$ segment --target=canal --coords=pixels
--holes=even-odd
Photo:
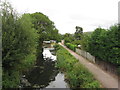
[[[56,66],[56,55],[54,50],[49,50],[49,48],[45,49],[43,51],[43,56],[44,57],[40,58],[40,63],[35,65],[33,69],[28,71],[29,72],[24,73],[24,74],[21,78],[21,83],[20,87],[25,88],[66,88],[68,89],[69,87],[67,83],[65,81],[65,77],[64,73],[61,72]]]

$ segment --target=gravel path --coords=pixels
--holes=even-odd
[[[87,69],[88,67],[88,69],[94,76],[99,82],[100,80],[100,82],[104,88],[118,88],[118,79],[115,78],[103,70],[99,68],[99,67],[92,63],[87,60],[81,56],[77,54],[71,50],[69,49],[65,46],[60,43],[59,44],[69,51],[75,58],[79,60],[81,64],[83,64]]]

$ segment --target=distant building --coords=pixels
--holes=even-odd
[[[43,48],[52,48],[53,46],[56,42],[55,40],[51,40],[49,41],[43,41]]]
[[[50,40],[51,43],[56,43],[56,41],[54,40]]]
[[[43,48],[51,48],[51,42],[49,41],[43,41]]]
[[[64,46],[64,40],[61,40],[61,42]]]
[[[48,44],[52,42],[48,41],[43,41],[43,43],[48,43]]]

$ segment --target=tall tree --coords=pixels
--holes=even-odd
[[[32,24],[31,19],[28,15],[24,15],[20,18],[14,13],[16,13],[12,7],[8,2],[3,2],[2,6],[2,14],[1,12],[2,18],[2,58],[3,76],[3,80],[2,82],[3,88],[9,88],[18,87],[18,86],[20,82],[20,74],[23,69],[22,68],[26,59],[26,57],[30,56],[34,54],[36,50],[36,40],[37,34],[33,28],[32,29]],[[27,59],[27,62],[29,62],[30,59]],[[28,63],[26,64],[29,65]],[[35,59],[34,57],[33,59]]]
[[[67,33],[64,34],[64,39],[65,43],[71,43],[74,39],[73,34]]]
[[[47,16],[42,13],[38,12],[31,14],[31,17],[34,19],[32,21],[34,25],[35,30],[36,28],[38,35],[39,33],[39,38],[38,42],[39,44],[37,48],[38,58],[38,60],[41,56],[43,51],[42,48],[42,44],[44,40],[48,40],[53,39],[54,40],[58,40],[59,34],[58,35],[58,31],[55,27],[54,24]]]
[[[120,53],[120,40],[118,39],[120,36],[120,32],[118,26],[119,25],[113,25],[115,26],[111,26],[110,29],[106,30],[101,28],[97,28],[92,34],[90,40],[89,38],[88,47],[88,51],[93,55],[102,60],[112,63],[116,65],[120,65],[120,55],[119,57]]]
[[[76,33],[75,31],[74,36],[77,40],[81,40],[81,39],[83,32],[83,28],[78,26],[74,27],[76,28]]]

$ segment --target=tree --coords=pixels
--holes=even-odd
[[[46,40],[52,40],[50,39],[59,41],[60,37],[58,31],[54,25],[54,24],[47,16],[42,13],[38,12],[35,13],[31,14],[30,14],[32,18],[32,22],[34,26],[33,26],[37,32],[39,36],[38,39],[38,43],[39,43],[37,47],[37,59],[39,59],[42,57],[42,51],[43,53],[42,44],[45,39]],[[41,60],[37,60],[39,61]]]
[[[41,40],[41,41],[46,40],[53,38],[56,38],[52,36],[54,35],[53,34],[54,32],[57,36],[58,32],[58,31],[55,27],[53,22],[45,15],[39,12],[38,12],[31,14],[31,15],[33,19],[34,28],[35,28],[40,36]]]
[[[78,26],[76,26],[76,33],[75,31],[74,36],[77,40],[81,40],[81,39],[83,32],[83,28]]]
[[[65,33],[67,34],[64,34],[64,39],[65,43],[71,43],[74,39],[73,35],[69,33]]]
[[[56,28],[55,30],[53,30],[49,39],[50,40],[51,39],[52,40],[56,40],[58,42],[62,41],[61,40],[61,36]]]
[[[95,30],[92,34],[90,40],[89,38],[89,42],[88,45],[89,43],[88,50],[92,55],[93,55],[97,57],[98,55],[99,57],[99,53],[95,53],[101,50],[101,47],[99,46],[103,45],[101,43],[101,39],[103,39],[105,35],[106,30],[101,28],[99,28],[95,29]]]
[[[97,57],[98,59],[106,61],[116,65],[120,65],[120,55],[119,57],[120,53],[120,40],[118,39],[120,36],[120,32],[118,26],[119,25],[115,25],[113,26],[112,26],[107,30],[101,28],[97,28],[92,34],[90,40],[89,38],[88,47],[88,51],[93,55]]]
[[[88,51],[88,47],[91,35],[87,33],[84,33],[81,38],[82,38],[81,41],[81,49],[86,50],[84,51]]]
[[[9,2],[3,2],[2,7],[2,11],[1,16],[2,14],[2,58],[3,76],[3,80],[2,82],[3,88],[13,88],[18,87],[18,86],[20,82],[20,74],[22,73],[23,69],[22,67],[24,66],[27,67],[27,66],[23,65],[26,64],[25,62],[27,62],[27,65],[30,66],[28,65],[32,62],[33,63],[36,57],[35,52],[36,52],[36,48],[37,34],[35,30],[33,29],[31,19],[29,15],[23,15],[20,19],[17,15],[16,12],[15,12]],[[31,60],[27,58],[28,56],[33,57],[31,62],[29,61]]]

